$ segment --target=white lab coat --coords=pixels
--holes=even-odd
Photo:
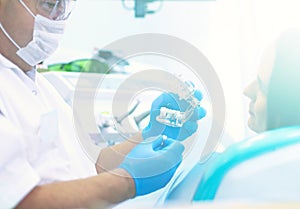
[[[30,192],[35,186],[56,181],[61,181],[87,177],[96,174],[94,163],[91,162],[82,149],[73,126],[72,111],[55,90],[46,80],[43,76],[33,71],[26,74],[0,54],[0,195],[0,208],[12,208]]]

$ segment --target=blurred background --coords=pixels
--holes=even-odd
[[[138,2],[131,0],[78,0],[76,7],[69,20],[66,32],[60,48],[52,57],[45,61],[45,64],[67,62],[78,59],[92,57],[96,51],[119,39],[135,34],[148,33],[160,33],[174,36],[189,42],[200,50],[208,59],[214,68],[221,82],[224,91],[226,102],[226,132],[229,136],[223,143],[224,147],[233,142],[241,140],[253,134],[247,127],[248,107],[249,102],[243,95],[243,90],[245,86],[255,79],[261,53],[280,33],[288,28],[300,26],[300,2],[296,0],[197,0],[190,1],[184,0],[143,1],[151,12],[147,14],[143,14],[145,7],[140,10],[134,6]],[[154,66],[166,69],[184,69],[173,60],[152,55],[131,57],[127,62],[138,63],[131,70],[144,66]],[[114,53],[123,54],[117,48]]]

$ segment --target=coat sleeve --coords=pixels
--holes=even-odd
[[[23,138],[23,134],[8,120],[2,115],[0,110],[0,195],[0,204],[1,208],[13,208],[37,185],[40,180],[40,178],[27,160],[26,153],[26,146],[25,142]]]

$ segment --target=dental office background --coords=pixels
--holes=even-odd
[[[283,31],[289,27],[300,27],[300,0],[189,0],[168,0],[153,2],[151,8],[158,11],[154,14],[148,14],[143,18],[136,18],[133,10],[128,9],[134,6],[134,0],[125,0],[122,4],[122,0],[78,0],[75,9],[70,18],[60,49],[50,58],[45,63],[47,64],[70,61],[75,59],[91,57],[94,52],[95,48],[101,49],[112,42],[130,35],[145,33],[160,33],[174,36],[183,39],[198,48],[208,59],[218,75],[224,90],[226,106],[226,113],[225,130],[231,137],[223,142],[223,147],[253,134],[247,127],[248,109],[249,102],[243,95],[243,88],[256,77],[260,56],[263,50]],[[173,60],[153,55],[146,55],[131,58],[128,62],[135,62],[166,69],[187,70]]]

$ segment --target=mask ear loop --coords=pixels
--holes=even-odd
[[[12,38],[4,28],[2,24],[0,22],[0,27],[3,32],[10,41],[20,50],[21,48]]]
[[[19,0],[19,1],[22,5],[31,15],[31,16],[35,18],[36,16],[27,6],[22,0]]]

